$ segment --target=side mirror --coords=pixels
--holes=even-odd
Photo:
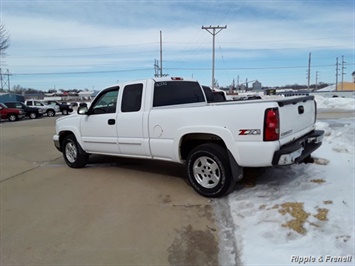
[[[87,114],[88,113],[88,109],[87,106],[80,106],[77,111],[78,114],[83,115]]]

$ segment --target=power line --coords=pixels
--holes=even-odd
[[[12,73],[11,75],[15,76],[48,75],[72,75],[89,74],[112,73],[126,72],[149,71],[152,69],[150,68],[143,68],[141,69],[126,69],[114,70],[92,71],[85,71],[63,72],[44,72],[22,73]],[[260,67],[240,67],[220,68],[219,70],[225,71],[228,70],[263,70],[286,69],[295,69],[300,68],[298,69],[305,68],[304,64],[301,66],[276,66],[270,67],[272,66]],[[167,67],[164,69],[171,70],[183,70],[210,71],[212,68],[194,68],[188,67],[190,68],[171,67]],[[317,68],[326,67],[331,67],[335,64],[328,64],[326,65],[313,65],[313,67],[319,67]],[[155,62],[159,70],[159,66],[155,60]],[[355,65],[355,64],[351,64],[347,63],[347,65]]]
[[[29,76],[34,75],[32,76],[49,75],[72,75],[91,74],[112,73],[127,72],[131,72],[144,71],[151,70],[151,68],[145,68],[143,69],[133,69],[115,70],[97,71],[91,71],[73,72],[52,72],[33,73],[15,73],[11,75],[16,76]]]
[[[31,51],[29,52],[38,51],[61,51],[74,50],[93,49],[102,49],[113,48],[130,47],[135,46],[154,45],[158,43],[159,42],[148,42],[146,43],[137,43],[118,45],[110,45],[104,46],[80,47],[62,48],[57,48],[31,49],[14,49],[11,51],[17,51],[15,52],[22,51]]]

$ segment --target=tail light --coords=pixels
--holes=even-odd
[[[264,135],[263,140],[266,141],[274,141],[279,139],[279,128],[280,124],[279,119],[279,113],[278,108],[269,108],[265,110],[264,125]]]

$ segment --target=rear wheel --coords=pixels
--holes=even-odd
[[[36,119],[37,118],[37,114],[35,113],[30,113],[29,117],[32,119]]]
[[[55,115],[55,111],[51,109],[47,110],[47,116],[50,117],[54,117]]]
[[[87,164],[88,160],[88,155],[80,146],[76,139],[73,135],[69,135],[64,139],[63,144],[63,156],[66,163],[69,167],[76,168],[81,168],[85,166]]]
[[[18,118],[16,114],[9,114],[8,116],[8,120],[11,122],[17,121]]]
[[[68,110],[64,109],[63,111],[62,109],[62,114],[64,115],[68,115]]]
[[[187,173],[189,181],[196,192],[205,197],[221,197],[228,194],[233,191],[236,181],[232,175],[227,153],[226,149],[217,144],[208,143],[199,146],[192,150],[188,156],[187,161]]]

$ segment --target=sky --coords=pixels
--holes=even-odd
[[[332,265],[340,266],[355,265],[355,207],[355,203],[354,118],[348,118],[317,120],[316,129],[325,130],[325,135],[322,146],[311,155],[315,158],[315,164],[303,164],[277,168],[266,169],[256,180],[253,185],[241,186],[234,192],[227,197],[228,209],[224,203],[225,199],[217,200],[215,207],[217,213],[222,209],[230,211],[230,222],[224,222],[226,215],[216,218],[223,223],[221,231],[221,242],[220,265],[307,265]],[[334,110],[345,112],[354,112],[355,98],[324,98],[320,96],[316,96],[318,112],[334,112]],[[234,239],[231,243],[231,235],[225,232],[231,232]],[[336,262],[339,257],[346,260]],[[238,256],[233,253],[236,249]]]
[[[0,0],[0,19],[10,36],[11,45],[1,57],[1,68],[4,73],[9,69],[11,89],[14,85],[46,91],[52,89],[80,89],[99,90],[115,83],[155,77],[154,63],[156,59],[160,65],[160,31],[162,36],[162,71],[164,75],[194,78],[204,85],[212,85],[212,51],[213,35],[201,27],[228,27],[215,34],[215,79],[220,86],[230,86],[234,80],[236,85],[257,80],[264,86],[280,86],[292,84],[307,84],[309,57],[311,52],[310,83],[336,83],[336,61],[338,57],[338,80],[351,81],[351,74],[355,69],[355,0],[220,0],[154,0],[150,1],[140,0],[83,0]]]

